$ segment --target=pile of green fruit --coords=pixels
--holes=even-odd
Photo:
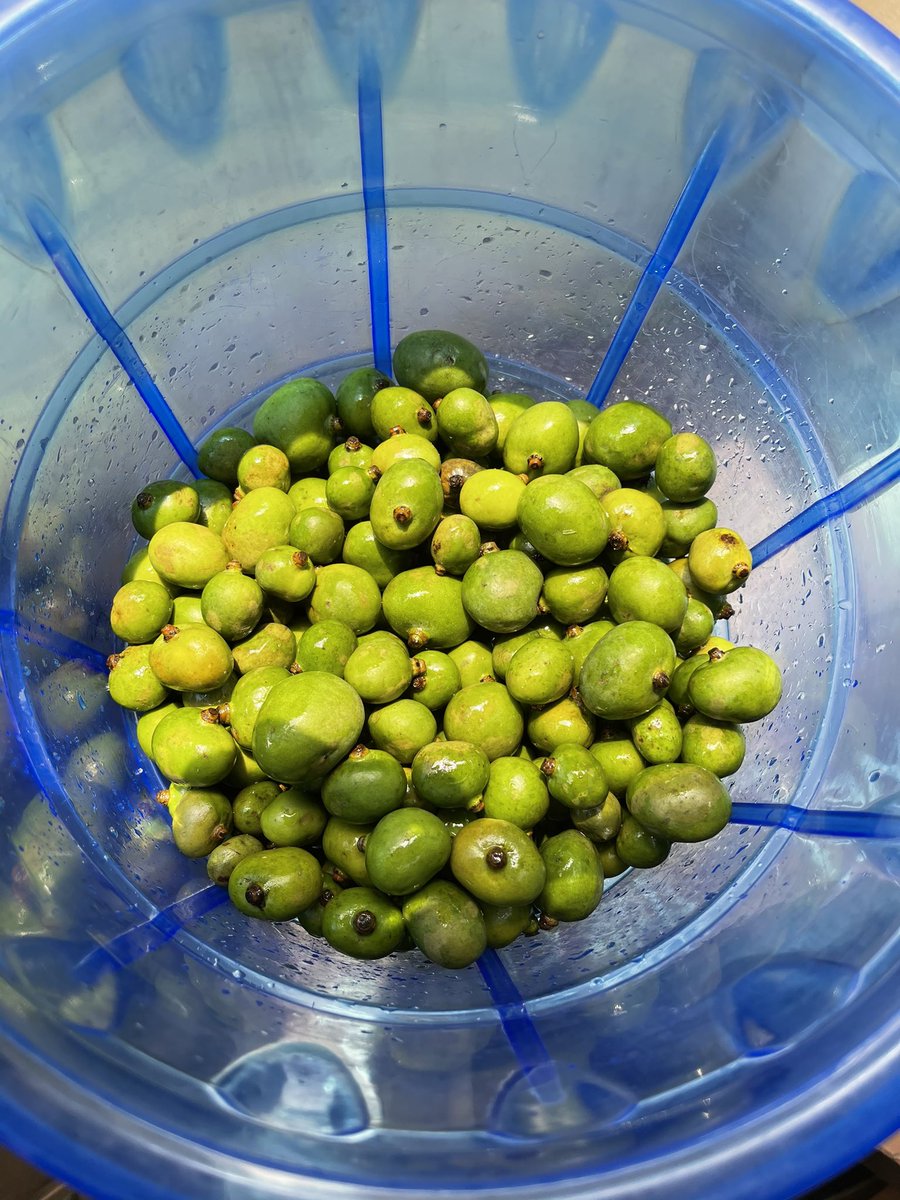
[[[623,402],[598,411],[581,400],[537,402],[522,393],[487,393],[488,366],[477,348],[453,333],[425,330],[403,338],[393,359],[395,382],[369,366],[350,372],[335,395],[314,378],[298,378],[275,391],[254,415],[253,434],[233,427],[210,435],[199,451],[202,480],[151,482],[132,503],[132,523],[149,544],[131,557],[112,605],[111,628],[127,645],[108,659],[112,699],[137,713],[140,745],[170,784],[157,798],[168,805],[176,845],[188,857],[208,857],[208,872],[248,917],[294,921],[350,956],[375,958],[416,945],[437,964],[457,969],[518,936],[589,916],[600,902],[605,877],[663,863],[672,842],[710,839],[730,820],[730,799],[721,781],[740,767],[746,743],[738,724],[766,717],[781,697],[781,672],[764,651],[712,636],[715,619],[734,614],[725,598],[750,575],[751,554],[739,534],[717,525],[716,505],[706,496],[717,470],[709,443],[641,403]]]

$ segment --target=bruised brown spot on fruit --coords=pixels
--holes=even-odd
[[[655,673],[652,678],[652,686],[654,691],[661,692],[668,688],[670,681],[669,675],[664,671],[660,670]]]
[[[140,492],[135,499],[135,503],[139,510],[145,511],[153,505],[153,497],[152,493],[146,492]]]
[[[407,505],[398,505],[393,510],[392,514],[394,519],[398,524],[405,525],[410,523],[413,516],[411,508]]]
[[[113,671],[121,661],[122,655],[119,653],[111,653],[106,660],[106,667],[109,672]]]
[[[251,883],[247,888],[245,892],[245,899],[247,903],[254,907],[261,908],[265,907],[266,897],[265,891],[259,883]]]
[[[729,532],[723,532],[720,536],[721,542],[729,546],[734,546],[738,545],[738,538],[733,534]]]
[[[485,864],[492,870],[501,870],[507,865],[507,854],[503,847],[499,846],[494,846],[485,854]]]
[[[178,634],[179,630],[177,626],[169,624],[163,627],[160,634],[167,643]]]
[[[304,551],[298,550],[292,556],[292,563],[299,569],[305,569],[308,565],[310,561],[309,556]]]
[[[357,912],[353,917],[351,923],[355,932],[361,936],[367,936],[371,934],[375,931],[377,924],[376,916],[370,911],[365,909]]]
[[[541,773],[549,778],[554,774],[556,767],[556,760],[552,757],[546,757],[541,764],[540,769]]]
[[[538,453],[533,453],[528,456],[526,463],[529,470],[534,471],[542,470],[544,465],[544,459],[542,455]]]

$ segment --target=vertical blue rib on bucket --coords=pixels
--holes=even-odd
[[[834,517],[843,515],[893,484],[900,478],[900,450],[895,450],[835,492],[817,501],[791,519],[752,548],[753,566],[757,567],[784,549]]]
[[[731,143],[734,120],[729,113],[717,127],[704,148],[692,170],[674,207],[656,248],[643,272],[586,398],[592,405],[602,406],[668,273],[672,267],[721,169]]]
[[[64,231],[52,213],[41,202],[35,201],[28,206],[28,218],[33,230],[68,288],[97,333],[105,342],[129,377],[136,390],[180,458],[194,475],[198,475],[197,458],[193,445],[122,327],[111,312],[67,239]]]
[[[362,182],[365,213],[371,324],[374,363],[377,369],[389,376],[391,371],[390,313],[389,276],[382,111],[382,96],[380,67],[373,53],[362,50],[360,56],[358,96],[358,117]]]

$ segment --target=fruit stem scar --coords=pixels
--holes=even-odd
[[[371,934],[375,931],[377,923],[375,915],[370,910],[361,910],[356,913],[352,919],[352,924],[356,933],[362,936],[367,936]]]
[[[505,850],[500,846],[494,846],[485,854],[485,864],[492,870],[501,870],[507,865],[507,855]]]
[[[265,892],[261,885],[256,882],[249,884],[245,892],[245,899],[247,903],[254,907],[261,908],[265,906],[266,897]]]

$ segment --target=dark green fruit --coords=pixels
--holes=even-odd
[[[482,903],[481,907],[485,929],[487,945],[495,949],[499,949],[511,944],[518,936],[538,927],[533,920],[530,904],[496,906]]]
[[[382,817],[367,839],[365,848],[366,866],[372,884],[380,890],[390,895],[404,896],[419,890],[446,864],[451,852],[451,836],[440,818],[424,809],[401,808]]]
[[[210,881],[225,888],[233,871],[244,858],[263,849],[262,843],[254,836],[247,834],[240,834],[227,839],[214,847],[207,860],[207,873]]]
[[[367,443],[375,442],[375,433],[371,418],[371,406],[374,395],[383,388],[392,386],[392,380],[372,366],[358,368],[350,373],[343,379],[336,392],[336,402],[337,414],[347,434],[353,435]]]
[[[671,424],[652,407],[637,402],[625,401],[606,407],[595,416],[587,432],[584,449],[586,462],[601,463],[612,471],[622,480],[632,480],[648,474],[653,470],[659,452],[663,444],[672,434]]]
[[[232,768],[236,753],[235,743],[225,728],[218,724],[213,710],[182,708],[166,716],[153,731],[151,745],[153,758],[163,775],[174,782],[188,784],[196,788],[209,788],[223,780]]]
[[[164,480],[149,484],[139,492],[132,504],[131,511],[132,522],[139,535],[150,540],[157,531],[174,522],[194,522],[199,514],[199,498],[192,485],[171,480]]]
[[[306,553],[317,566],[327,565],[340,558],[345,538],[345,530],[343,521],[339,515],[330,508],[318,506],[311,506],[298,512],[290,523],[288,539],[293,547]]]
[[[627,800],[629,811],[650,832],[668,841],[697,842],[713,837],[725,827],[731,815],[731,803],[728,793],[718,777],[704,768],[690,764],[670,763],[646,768],[629,786]]]
[[[327,823],[328,815],[319,801],[295,787],[279,793],[260,813],[260,822],[262,834],[267,841],[277,846],[307,846],[318,842]]]
[[[602,738],[590,747],[591,752],[603,768],[609,788],[620,800],[624,800],[628,786],[632,779],[643,770],[646,764],[629,737],[625,733]]]
[[[210,479],[196,480],[193,486],[200,501],[200,510],[196,519],[197,523],[208,528],[214,533],[221,536],[226,522],[232,510],[233,504],[232,492],[223,484]]]
[[[149,642],[156,638],[163,626],[167,624],[172,612],[173,602],[168,590],[164,585],[150,581],[133,581],[123,585],[114,595],[110,617],[110,625],[115,636],[128,643],[139,644]]]
[[[435,809],[480,808],[482,795],[490,777],[490,763],[484,751],[471,743],[449,740],[434,742],[422,748],[416,755],[412,764],[412,784],[420,798]]]
[[[342,680],[324,672],[305,672],[277,683],[268,694],[259,713],[253,735],[253,753],[263,770],[274,779],[291,784],[322,777],[339,762],[359,740],[365,718],[362,702],[352,688]]]
[[[587,485],[569,475],[550,475],[546,473],[539,479],[535,479],[525,490],[519,503],[518,520],[522,532],[545,558],[559,566],[574,566],[588,563],[597,557],[606,546],[609,533],[609,520],[601,503]]]
[[[486,930],[481,911],[471,896],[450,882],[436,879],[404,902],[402,912],[410,935],[418,948],[433,962],[445,968],[462,969],[478,959],[487,946]]]
[[[629,621],[608,632],[590,652],[582,669],[579,686],[584,703],[591,712],[608,720],[621,720],[642,715],[657,704],[668,688],[675,665],[674,646],[666,633],[657,626],[644,621]]]
[[[281,386],[258,409],[253,421],[253,432],[257,441],[275,446],[286,454],[294,476],[306,474],[325,464],[334,442],[336,406],[333,395],[322,383],[310,378],[299,378]]]
[[[524,723],[519,707],[502,684],[486,681],[463,687],[448,703],[444,716],[444,732],[448,739],[473,743],[481,748],[490,760],[514,754],[520,745],[524,730]]]
[[[164,581],[186,589],[201,590],[215,574],[224,569],[229,559],[222,538],[203,526],[185,522],[174,522],[164,526],[152,536],[148,548],[150,562]]]
[[[200,858],[208,855],[229,836],[233,826],[231,803],[224,794],[207,788],[186,790],[180,796],[172,817],[173,838],[179,851],[189,858]]]
[[[297,847],[278,847],[253,854],[241,860],[232,873],[228,885],[230,899],[239,910],[247,916],[276,921],[285,921],[294,919],[315,900],[320,891],[321,879],[319,863],[310,852]]]
[[[605,879],[610,879],[621,874],[627,870],[628,866],[617,854],[614,840],[604,844],[596,846],[596,850]]]
[[[382,599],[385,618],[395,632],[415,651],[428,647],[436,649],[454,647],[465,641],[472,633],[472,621],[463,604],[463,583],[452,575],[439,575],[433,567],[424,566],[397,574],[385,588]]]
[[[358,638],[352,629],[341,621],[326,619],[317,622],[302,633],[297,644],[296,661],[303,671],[322,671],[343,678],[346,663],[358,645]]]
[[[708,656],[708,660],[693,673],[688,684],[688,698],[691,705],[701,713],[719,720],[744,723],[758,720],[766,716],[777,706],[782,694],[782,678],[780,668],[765,652],[753,647],[736,647],[724,653],[714,652]]]
[[[177,692],[208,691],[222,686],[231,675],[234,664],[232,652],[222,637],[207,625],[188,624],[183,626],[165,626],[149,652],[150,667],[161,683]]]
[[[667,858],[670,848],[669,841],[650,832],[629,812],[624,812],[620,829],[615,841],[615,852],[621,862],[630,867],[647,869],[659,866]]]
[[[266,780],[245,785],[236,795],[233,804],[234,827],[240,832],[258,837],[262,836],[261,815],[265,809],[281,792],[281,787],[272,781]]]
[[[237,465],[244,453],[254,445],[254,437],[245,430],[233,427],[227,427],[209,435],[200,446],[198,453],[198,464],[200,471],[211,478],[231,488],[237,485]]]
[[[490,765],[490,776],[483,795],[485,817],[506,821],[526,830],[534,828],[546,815],[549,805],[549,798],[545,778],[534,764],[519,757],[505,756],[494,760]]]
[[[360,745],[354,748],[347,759],[336,767],[325,780],[322,790],[322,801],[329,814],[350,822],[358,824],[374,823],[390,812],[400,807],[406,795],[407,786],[405,773],[399,762],[384,751],[372,750]]]
[[[528,556],[518,550],[498,551],[483,554],[467,571],[462,582],[462,603],[472,619],[485,628],[497,633],[508,633],[522,629],[534,619],[543,582],[541,572]]]
[[[488,369],[484,356],[473,344],[456,333],[440,330],[423,330],[408,334],[398,343],[393,356],[393,370],[398,383],[417,391],[429,401],[439,399],[455,388],[470,388],[483,393],[487,385]]]
[[[381,613],[381,595],[377,585],[369,574],[361,568],[342,563],[335,563],[318,569],[316,575],[316,583],[310,599],[308,613],[313,623],[328,619],[341,621],[358,635],[368,632],[376,624]]]
[[[344,888],[337,883],[327,868],[323,867],[321,874],[321,885],[318,897],[297,918],[299,923],[307,933],[317,938],[323,938],[323,926],[324,910],[333,899],[341,894]]]
[[[452,844],[450,859],[451,869],[456,880],[480,901],[496,905],[526,904],[535,900],[544,886],[546,870],[540,855],[525,831],[506,821],[484,818],[473,822],[458,833]]]
[[[541,845],[540,854],[546,870],[545,884],[537,899],[537,904],[544,916],[560,921],[574,921],[584,919],[596,909],[602,899],[603,887],[603,873],[599,859],[590,840],[574,828],[547,839]]]
[[[152,647],[145,645],[133,645],[111,655],[107,659],[109,693],[114,702],[125,708],[138,712],[148,712],[164,703],[168,695],[167,687],[159,679],[153,669],[152,656]]]
[[[205,586],[200,599],[201,616],[204,622],[228,641],[236,641],[249,635],[262,617],[264,601],[263,591],[257,581],[243,574],[239,563],[235,560],[227,564],[225,570],[213,576]]]
[[[342,953],[360,959],[375,959],[385,957],[398,948],[406,932],[405,922],[399,909],[376,890],[366,887],[353,887],[340,892],[325,907],[322,922],[322,933],[331,946]]]
[[[572,811],[572,824],[595,843],[608,842],[615,838],[621,825],[622,817],[622,804],[611,790],[602,803],[594,807],[576,809]]]
[[[331,816],[323,834],[322,845],[324,853],[346,877],[361,886],[369,886],[370,880],[366,866],[365,851],[368,838],[374,830],[374,824],[354,824]]]
[[[685,655],[690,653],[701,645],[711,636],[715,621],[713,614],[706,604],[689,596],[685,615],[679,628],[673,635],[675,647],[678,654]]]

